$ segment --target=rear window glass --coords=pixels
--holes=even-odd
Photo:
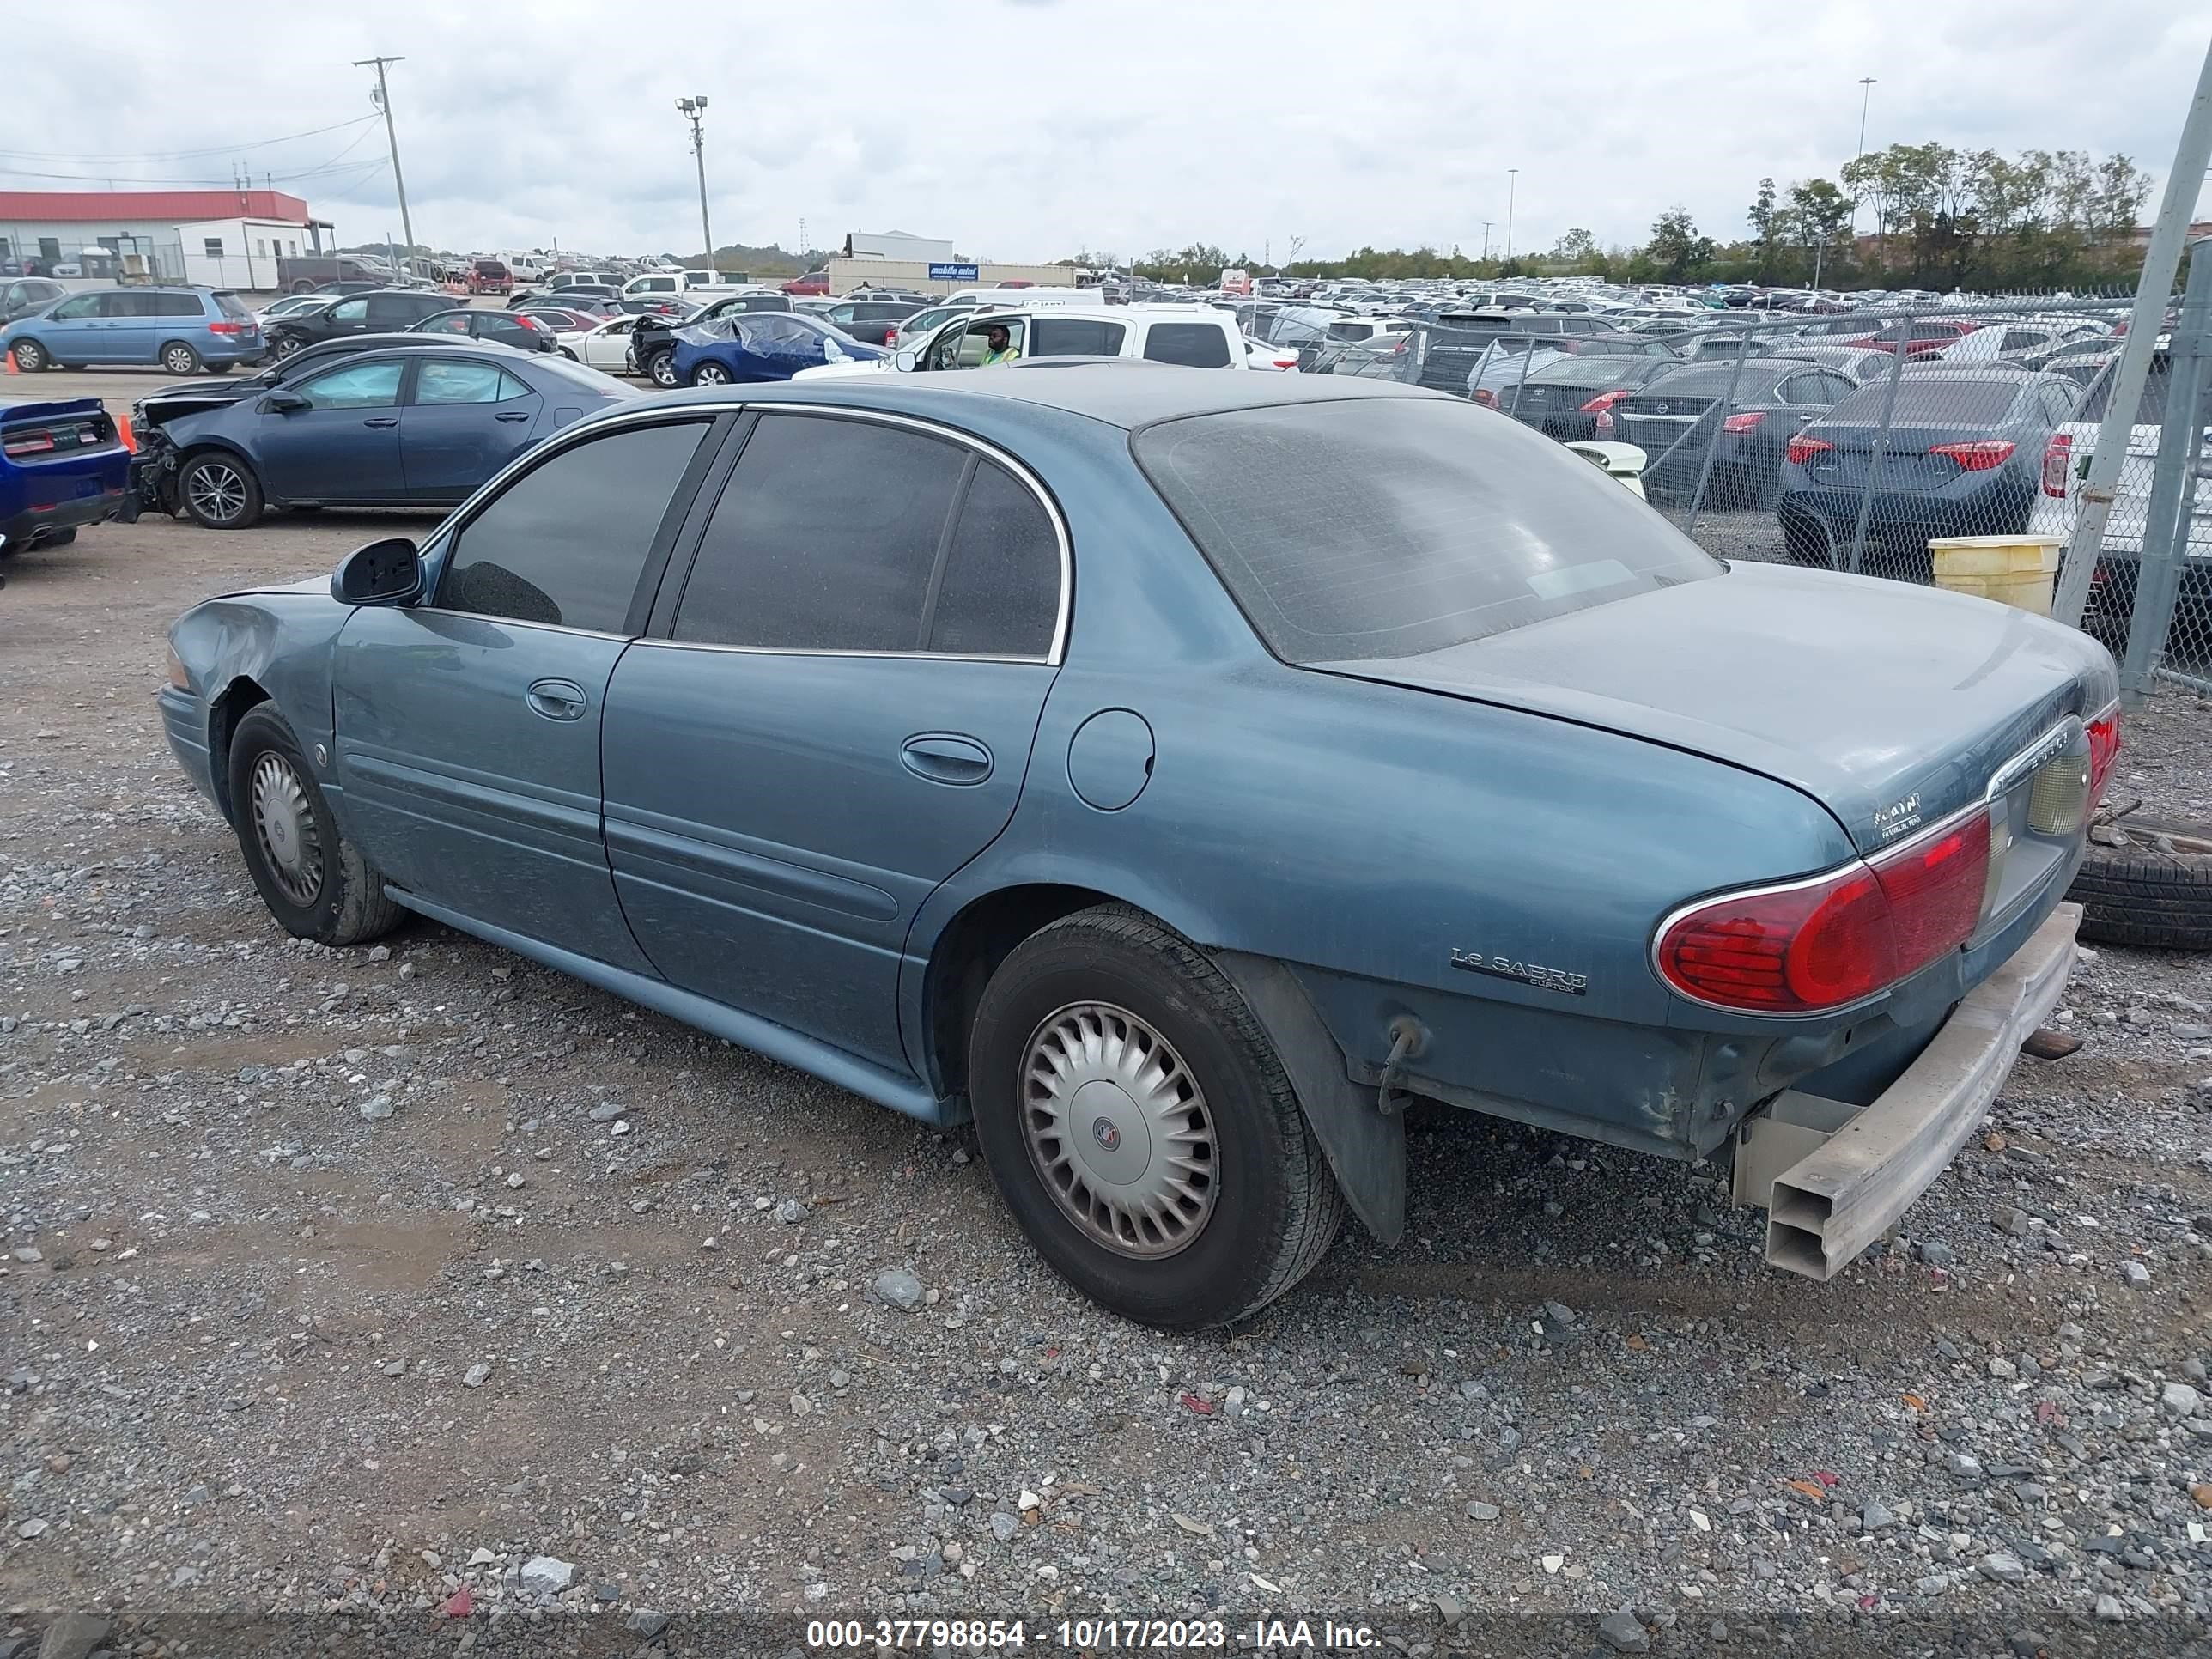
[[[1797,365],[1752,360],[1745,363],[1739,376],[1733,357],[1717,363],[1703,363],[1664,373],[1648,384],[1645,389],[1651,396],[1677,395],[1718,398],[1729,395],[1732,384],[1738,402],[1771,388],[1782,375],[1796,371]]]
[[[1219,325],[1204,323],[1154,323],[1146,333],[1143,351],[1144,358],[1157,362],[1206,368],[1224,368],[1231,362],[1226,331]]]
[[[1273,652],[1294,664],[1373,660],[1419,655],[1668,586],[1718,574],[1723,568],[1617,482],[1532,430],[1455,401],[1411,399],[1316,403],[1231,411],[1161,422],[1136,435],[1133,453]]]
[[[246,318],[252,315],[251,311],[234,292],[216,292],[213,296],[218,309],[224,316],[233,318]]]
[[[2161,426],[2166,419],[2166,407],[2171,387],[2171,358],[2162,352],[2154,357],[2130,424],[2137,426]],[[2090,386],[2072,420],[2082,423],[2100,422],[2106,416],[2110,403],[2110,390],[2119,367],[2117,353]],[[2212,425],[2212,387],[2209,387],[2205,399],[2197,416],[2200,424]]]
[[[1897,389],[1895,418],[1913,422],[1994,423],[2002,419],[2019,392],[2021,382],[1966,378],[1915,372],[1905,374]],[[1837,403],[1827,419],[1879,424],[1889,388],[1885,381],[1878,380],[1860,387]]]

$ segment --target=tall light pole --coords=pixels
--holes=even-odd
[[[1879,83],[1875,76],[1860,77],[1859,83],[1863,89],[1862,118],[1854,161],[1863,155],[1871,86]],[[1854,191],[1850,228],[1855,248],[1856,196]]]
[[[713,250],[714,246],[708,216],[707,190],[704,174],[702,114],[708,103],[705,94],[677,99],[676,106],[691,124],[693,146],[697,166],[702,234],[705,242],[705,263],[710,272],[714,270]]]
[[[1494,222],[1482,221],[1484,236],[1482,258],[1486,262],[1490,258],[1491,233]]]
[[[404,57],[379,56],[365,60],[354,60],[354,67],[374,66],[378,79],[374,100],[384,116],[404,234],[411,252],[414,244],[402,170],[399,159],[386,74],[386,65],[405,60]]]
[[[1517,184],[1517,168],[1509,168],[1509,205],[1503,258],[1504,261],[1510,261],[1511,257],[1515,195]]]

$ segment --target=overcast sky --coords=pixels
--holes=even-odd
[[[1509,168],[1518,167],[1513,246],[1541,250],[1574,225],[1609,243],[1642,240],[1655,214],[1679,202],[1718,239],[1740,238],[1759,177],[1832,176],[1857,143],[1863,75],[1874,75],[1867,146],[1936,139],[1963,148],[2122,150],[2162,180],[2212,28],[2212,0],[2010,0],[1999,9],[1899,0],[1440,1],[1385,7],[1279,0],[906,0],[898,5],[444,3],[178,5],[174,0],[102,0],[95,58],[75,7],[11,5],[0,189],[87,188],[60,175],[227,185],[235,160],[303,197],[348,245],[399,230],[381,125],[367,123],[234,153],[225,150],[368,115],[368,53],[404,54],[390,74],[416,238],[456,252],[549,246],[625,253],[698,247],[696,186],[678,94],[706,94],[708,184],[716,241],[794,245],[893,227],[955,240],[965,253],[1017,262],[1212,240],[1283,261],[1297,237],[1312,258],[1362,245],[1480,247],[1504,242]]]

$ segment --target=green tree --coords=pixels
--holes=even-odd
[[[1681,282],[1692,271],[1711,264],[1717,249],[1711,239],[1698,234],[1691,216],[1679,204],[1656,219],[1646,252],[1669,281]]]
[[[1757,197],[1747,214],[1757,250],[1758,269],[1760,280],[1765,280],[1771,266],[1772,248],[1776,240],[1778,212],[1775,181],[1771,176],[1760,178]]]
[[[1784,207],[1777,214],[1778,237],[1809,250],[1808,281],[1820,283],[1829,276],[1838,239],[1849,228],[1855,205],[1851,198],[1829,179],[1815,179],[1791,185]]]
[[[1571,228],[1560,237],[1550,253],[1551,261],[1577,266],[1586,265],[1598,256],[1598,247],[1595,236],[1588,228]]]

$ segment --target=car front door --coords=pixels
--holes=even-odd
[[[669,981],[903,1074],[913,1070],[896,1015],[900,958],[914,916],[933,890],[997,836],[1014,811],[1063,635],[1067,544],[1040,489],[954,434],[871,418],[765,413],[751,428],[728,482],[701,520],[695,559],[663,585],[650,636],[635,643],[614,671],[604,737],[606,839],[618,894],[638,941]]]
[[[702,416],[625,423],[547,453],[424,551],[435,588],[426,605],[356,610],[339,635],[332,671],[337,764],[350,833],[392,883],[453,916],[636,973],[651,973],[617,903],[600,835],[602,720],[609,677],[641,623],[686,501],[714,451],[714,419]]]
[[[407,499],[428,504],[458,504],[526,447],[542,412],[544,398],[515,375],[495,363],[447,357],[434,351],[414,355],[412,385],[400,412],[401,459]]]
[[[64,365],[110,361],[101,355],[108,319],[101,309],[108,295],[95,293],[77,295],[56,307],[38,325],[38,337],[53,360]]]
[[[401,389],[408,362],[403,355],[340,360],[337,365],[257,399],[250,447],[266,494],[274,500],[373,503],[404,498],[399,436]],[[292,402],[304,398],[305,408]]]
[[[343,298],[330,306],[321,315],[322,325],[319,332],[321,337],[337,337],[369,331],[368,301],[366,298],[356,296],[350,298]]]

